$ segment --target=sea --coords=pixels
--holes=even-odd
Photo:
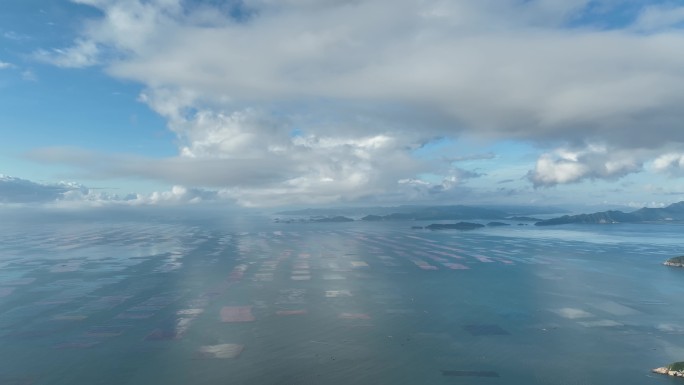
[[[684,254],[684,223],[538,226],[510,221],[510,226],[481,228],[472,231],[415,229],[431,222],[277,223],[268,215],[236,213],[132,215],[105,213],[95,214],[6,215],[0,223],[0,384],[175,385],[262,384],[494,384],[519,385],[542,384],[672,384],[682,380],[651,373],[651,369],[684,359],[684,269],[663,266],[665,259]]]

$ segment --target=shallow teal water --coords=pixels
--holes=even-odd
[[[0,384],[602,384],[609,383],[632,384],[669,383],[674,380],[649,374],[651,368],[684,358],[684,271],[660,265],[669,256],[683,254],[680,225],[628,225],[543,228],[525,227],[488,228],[471,232],[410,230],[410,223],[276,224],[261,218],[201,222],[157,219],[146,221],[69,221],[62,223],[26,222],[2,226],[0,252]]]

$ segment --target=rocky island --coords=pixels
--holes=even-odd
[[[333,223],[350,222],[354,222],[354,219],[342,216],[324,217],[319,216],[317,217],[311,217],[307,219],[303,218],[282,220],[279,218],[275,218],[273,222],[277,223]]]
[[[549,206],[483,206],[449,205],[432,206],[416,205],[401,205],[403,206],[383,207],[379,206],[373,207],[312,208],[284,211],[273,213],[280,216],[275,222],[314,222],[318,219],[327,218],[357,218],[361,221],[368,222],[397,221],[430,221],[465,220],[512,221],[537,222],[542,220],[530,215],[562,213],[569,212],[561,208]],[[308,216],[309,220],[303,219]]]
[[[347,222],[352,222],[355,220],[350,218],[342,216],[335,216],[333,217],[325,217],[311,218],[309,222],[324,223]]]
[[[432,224],[425,227],[426,229],[435,230],[451,229],[462,230],[471,230],[479,228],[486,227],[484,225],[476,223],[464,222],[457,222],[459,223],[439,224]]]
[[[487,226],[491,227],[495,227],[510,226],[510,224],[501,222],[499,222],[493,221],[495,222],[491,222],[487,223]]]
[[[680,267],[684,267],[684,256],[677,256],[679,257],[674,257],[669,259],[663,263],[663,264],[667,266]]]
[[[652,372],[655,373],[667,375],[675,377],[684,377],[684,362],[675,362],[665,367],[661,367],[653,369],[652,368]]]
[[[546,226],[568,224],[606,224],[629,223],[661,222],[668,221],[684,221],[684,201],[661,208],[642,208],[632,212],[626,213],[621,211],[613,210],[589,214],[569,215],[564,216],[541,221],[535,223],[536,226]]]

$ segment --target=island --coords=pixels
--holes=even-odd
[[[404,210],[389,213],[384,215],[372,214],[367,215],[361,218],[362,221],[408,221],[431,220],[450,220],[497,219],[504,219],[509,216],[507,212],[498,209],[481,207],[476,207],[461,205],[451,205],[449,206],[405,207]]]
[[[541,221],[543,220],[535,217],[523,216],[512,216],[514,217],[505,218],[512,221],[521,221],[536,222]]]
[[[626,213],[621,211],[613,210],[593,213],[589,214],[569,215],[564,216],[541,221],[535,223],[536,226],[546,226],[568,224],[605,224],[628,223],[660,222],[675,221],[684,221],[684,201],[661,208],[642,208],[632,212]]]
[[[499,222],[493,221],[495,222],[491,222],[487,223],[487,226],[492,227],[510,226],[510,224],[501,222]]]
[[[477,223],[463,222],[457,222],[459,223],[439,224],[432,224],[425,227],[426,229],[435,230],[451,229],[462,230],[471,230],[481,228],[486,226]]]
[[[620,211],[610,210],[612,211],[599,212],[590,214],[568,215],[541,221],[535,223],[536,226],[545,226],[567,224],[603,224],[626,223],[633,223],[640,222],[641,218],[636,215]]]
[[[384,217],[377,215],[367,215],[363,217],[360,219],[363,221],[383,221],[384,219]]]
[[[311,218],[309,222],[324,223],[347,222],[352,222],[355,220],[350,218],[342,216],[335,216],[333,217]]]
[[[343,216],[330,216],[326,217],[318,216],[316,217],[305,218],[287,219],[275,218],[274,221],[276,223],[284,223],[288,224],[293,223],[337,223],[354,222],[354,219]]]
[[[663,263],[663,264],[667,266],[678,267],[684,267],[684,256],[677,256],[679,257],[674,257],[669,259]]]
[[[653,369],[652,368],[652,372],[655,373],[667,375],[675,377],[684,377],[684,362],[675,362],[665,367],[661,367]]]
[[[387,207],[382,206],[366,207],[309,208],[285,211],[273,213],[280,217],[275,222],[284,222],[291,221],[306,222],[307,220],[297,219],[308,217],[313,219],[342,217],[353,218],[364,222],[399,221],[465,221],[474,220],[535,222],[542,221],[532,215],[565,213],[569,211],[557,207],[536,205],[532,206],[499,206],[495,205],[481,206],[472,206],[457,204],[453,205],[428,206],[424,205],[407,205]]]

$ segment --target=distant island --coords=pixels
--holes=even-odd
[[[680,221],[684,220],[684,201],[675,203],[663,208],[642,208],[629,213],[613,210],[589,214],[569,215],[536,222],[535,226],[545,226],[567,224],[603,224],[626,223],[660,222],[663,221]]]
[[[334,216],[332,217],[312,217],[307,219],[301,218],[297,220],[292,220],[288,219],[286,220],[282,220],[279,218],[274,219],[274,222],[279,223],[291,223],[295,222],[302,223],[335,223],[350,222],[354,222],[354,219],[342,216]]]
[[[430,206],[362,207],[323,209],[306,209],[281,212],[277,214],[297,217],[279,218],[274,221],[287,223],[296,222],[351,222],[356,219],[364,222],[409,221],[477,220],[488,221],[487,226],[493,227],[510,225],[501,221],[534,222],[535,226],[547,226],[569,224],[603,224],[684,221],[684,201],[661,208],[643,208],[630,212],[615,210],[602,211],[588,214],[568,215],[542,220],[529,215],[548,214],[549,210],[554,209],[556,213],[564,213],[561,209],[541,206],[536,212],[534,207],[524,206],[517,209],[513,207],[499,206],[484,207],[460,205]],[[458,224],[452,224],[445,227],[435,224],[434,228],[449,228]],[[519,227],[526,223],[518,223]],[[308,215],[309,219],[301,218]]]
[[[510,215],[507,212],[496,209],[459,205],[453,206],[416,207],[409,211],[403,212],[397,212],[384,215],[370,214],[361,218],[362,221],[372,222],[383,221],[430,220],[479,219],[503,219]]]
[[[510,224],[501,222],[499,222],[493,221],[495,222],[491,222],[487,223],[487,226],[491,227],[495,227],[510,226]]]
[[[669,259],[663,263],[663,264],[667,266],[680,267],[684,267],[684,256],[677,256],[679,257],[674,257]]]
[[[484,225],[476,223],[464,222],[457,222],[459,223],[447,224],[432,224],[425,227],[426,229],[435,230],[451,229],[462,230],[472,230],[485,227]]]
[[[365,222],[398,221],[458,220],[504,220],[536,222],[541,220],[529,215],[563,213],[568,211],[556,207],[542,206],[478,206],[456,205],[430,206],[410,205],[391,207],[359,207],[337,208],[311,208],[278,212],[277,215],[303,217],[346,217],[357,218]],[[292,219],[281,219],[285,221]]]
[[[344,216],[335,216],[333,217],[313,218],[309,220],[312,222],[322,223],[329,222],[352,222],[355,220]]]
[[[513,221],[519,221],[536,222],[541,221],[543,220],[538,218],[526,216],[513,216],[509,218],[506,218]]]
[[[675,362],[665,367],[661,367],[653,369],[652,370],[653,373],[663,374],[675,377],[684,377],[684,362]]]

